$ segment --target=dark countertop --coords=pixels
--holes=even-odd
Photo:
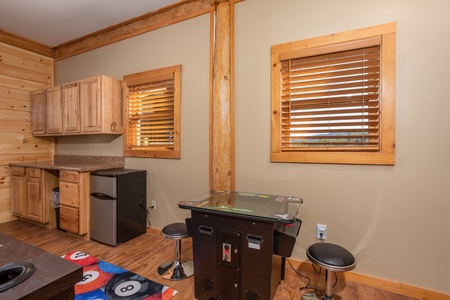
[[[95,156],[73,155],[55,155],[54,160],[50,161],[19,162],[14,162],[10,163],[10,166],[20,167],[35,168],[47,169],[54,170],[73,171],[78,172],[89,172],[109,169],[124,168],[124,157],[118,156]]]
[[[78,265],[43,250],[2,234],[0,234],[0,266],[14,262],[23,262],[27,261],[32,263],[36,266],[36,270],[34,274],[26,280],[11,288],[0,293],[0,299],[48,299],[60,294],[70,289],[78,282],[82,280],[83,275],[83,271],[82,267]]]

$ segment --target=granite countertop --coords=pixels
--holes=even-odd
[[[35,168],[47,169],[54,170],[60,170],[80,172],[89,172],[109,169],[124,168],[124,157],[120,156],[96,156],[74,155],[55,155],[52,161],[17,162],[10,163],[10,166],[20,167]]]
[[[0,266],[14,262],[30,262],[34,264],[36,268],[36,272],[24,281],[0,293],[0,299],[49,299],[70,289],[78,282],[82,280],[83,275],[83,271],[82,267],[55,255],[6,235],[0,234]]]

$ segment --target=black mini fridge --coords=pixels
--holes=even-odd
[[[134,169],[112,169],[92,172],[90,178],[90,238],[94,240],[108,245],[115,246],[134,238],[146,232],[146,221],[147,217],[146,206],[146,171]]]

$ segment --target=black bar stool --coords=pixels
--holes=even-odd
[[[190,236],[187,229],[186,224],[181,222],[179,223],[173,223],[166,226],[162,229],[161,234],[164,238],[171,239],[176,241],[176,260],[171,262],[167,261],[161,264],[158,269],[158,274],[162,277],[166,279],[175,280],[181,280],[189,277],[193,275],[193,261],[191,260],[182,261],[181,256],[181,240],[189,237]]]
[[[356,267],[356,259],[349,251],[342,247],[338,245],[330,243],[315,243],[308,248],[306,252],[307,257],[312,263],[317,265],[326,269],[326,281],[325,294],[322,300],[332,300],[332,279],[331,272],[336,271],[342,272],[351,270]],[[307,295],[305,294],[301,299],[313,299],[311,294]]]

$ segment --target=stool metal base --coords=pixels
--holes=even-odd
[[[335,295],[329,296],[324,295],[322,296],[317,296],[316,293],[312,292],[307,292],[302,295],[301,300],[339,300],[342,298],[340,297]]]
[[[193,260],[184,261],[180,261],[176,260],[172,262],[166,261],[159,266],[158,270],[158,274],[163,278],[170,280],[180,280],[185,279],[193,275],[194,271],[193,264]]]
[[[315,294],[314,292],[307,292],[302,295],[301,300],[321,300],[321,298],[318,298]]]

